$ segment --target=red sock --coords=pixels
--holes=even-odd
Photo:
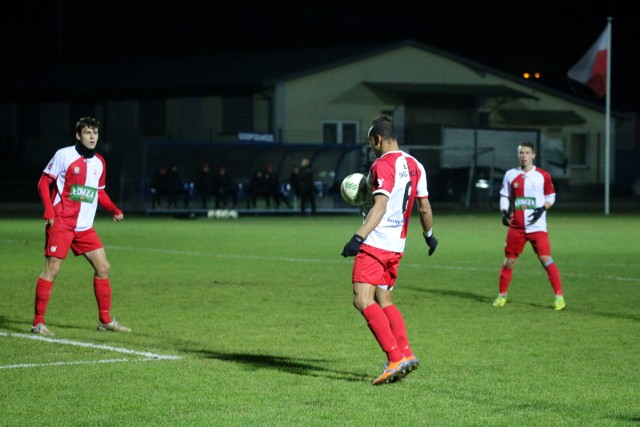
[[[411,356],[413,353],[410,347],[406,331],[405,323],[402,315],[395,305],[389,305],[383,309],[384,312],[388,319],[391,330],[404,356]]]
[[[396,362],[402,359],[403,355],[391,330],[388,319],[384,312],[378,304],[374,303],[363,310],[362,313],[367,321],[369,327],[382,349],[387,355],[389,362]]]
[[[562,288],[562,284],[559,270],[555,263],[552,260],[551,263],[545,266],[548,276],[551,285],[556,295],[561,296],[563,293]]]
[[[33,327],[39,323],[45,323],[44,317],[47,308],[51,293],[53,282],[49,281],[39,278],[37,281],[35,296],[34,311],[34,316]]]
[[[98,306],[100,322],[106,324],[111,322],[110,312],[111,304],[111,296],[112,292],[109,279],[99,279],[95,277],[93,281],[94,287],[94,292]]]
[[[508,269],[503,265],[501,268],[499,279],[499,293],[502,294],[507,294],[511,279],[513,270],[512,269]]]

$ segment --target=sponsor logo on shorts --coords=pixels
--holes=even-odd
[[[55,253],[57,249],[57,246],[51,246],[50,248],[50,252]]]
[[[97,189],[91,187],[79,185],[72,185],[70,195],[68,199],[81,202],[92,203],[95,199],[97,193]]]

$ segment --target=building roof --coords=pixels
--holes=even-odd
[[[502,118],[511,125],[534,125],[555,126],[578,125],[586,123],[585,119],[574,111],[566,110],[512,110],[502,109],[499,113]]]
[[[22,101],[91,99],[100,100],[154,98],[166,96],[228,95],[242,96],[265,90],[277,83],[315,73],[396,49],[411,46],[453,60],[484,74],[488,73],[533,89],[551,94],[599,111],[605,111],[602,106],[502,71],[491,68],[445,51],[410,40],[382,45],[360,45],[336,47],[254,52],[224,53],[207,56],[101,64],[69,64],[55,65],[9,80],[0,81],[0,100],[17,102]],[[412,91],[437,94],[519,97],[535,98],[505,85],[430,85],[378,83],[366,83],[405,93]]]
[[[363,82],[367,86],[378,89],[382,89],[406,95],[413,94],[444,95],[461,95],[480,96],[510,98],[522,98],[539,99],[527,93],[519,91],[504,85],[489,85],[467,84],[423,84],[409,83]]]
[[[2,97],[6,99],[44,99],[105,98],[110,99],[167,96],[189,96],[207,94],[246,94],[261,90],[272,81],[307,70],[313,70],[327,64],[353,57],[362,51],[362,47],[351,46],[342,48],[310,49],[264,52],[225,53],[208,56],[139,61],[123,63],[87,64],[69,64],[55,65],[2,83]]]

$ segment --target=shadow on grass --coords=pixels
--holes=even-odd
[[[638,423],[639,426],[640,424],[640,415],[635,416],[631,415],[632,416],[617,416],[612,419],[618,422],[618,421],[625,422],[629,422]]]
[[[32,324],[32,320],[24,320],[22,319],[18,320],[8,319],[4,316],[0,316],[0,330],[9,331],[17,333],[27,333],[31,332]],[[73,325],[66,323],[51,322],[47,321],[46,324],[49,329],[55,334],[57,329],[85,331],[83,330],[93,331],[97,331],[97,319],[95,323],[90,323],[81,326]]]
[[[32,326],[30,321],[18,320],[12,320],[8,319],[4,316],[0,316],[0,329],[6,331],[19,332],[17,333],[24,332],[30,332]]]
[[[403,289],[407,289],[418,292],[434,294],[449,297],[453,297],[470,300],[478,302],[487,303],[491,303],[493,300],[493,298],[487,296],[464,291],[458,291],[446,289],[428,289],[417,287],[403,286]]]
[[[194,350],[186,349],[183,351],[199,354],[205,358],[240,363],[255,369],[269,369],[281,371],[299,375],[330,378],[354,382],[358,382],[369,380],[370,376],[365,374],[327,368],[319,364],[309,363],[312,362],[324,362],[321,360],[314,360],[266,355],[242,353],[225,353],[206,350]]]
[[[452,297],[470,300],[486,304],[490,304],[493,300],[493,295],[491,297],[470,292],[444,289],[426,289],[418,287],[403,286],[403,289],[408,289],[417,292],[426,293],[448,297]],[[597,311],[587,307],[583,309],[576,309],[571,307],[571,300],[567,300],[567,308],[562,312],[567,312],[580,313],[608,318],[623,319],[635,321],[640,321],[640,315],[621,313],[616,313]],[[551,303],[547,304],[534,303],[530,302],[512,302],[507,304],[506,308],[516,305],[523,305],[531,307],[552,310]]]

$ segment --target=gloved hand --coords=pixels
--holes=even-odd
[[[532,224],[536,222],[542,215],[546,210],[546,208],[544,205],[542,206],[534,209],[532,215],[531,213],[528,217],[530,220],[529,224]]]
[[[434,252],[435,251],[438,244],[438,241],[432,233],[430,237],[426,231],[424,231],[423,234],[425,241],[429,248],[428,255],[431,256]]]
[[[364,240],[360,235],[354,234],[350,241],[345,245],[343,250],[341,254],[344,257],[354,256],[359,253],[360,247]]]
[[[510,215],[508,211],[504,210],[502,212],[502,221],[503,225],[508,227],[510,224]]]

